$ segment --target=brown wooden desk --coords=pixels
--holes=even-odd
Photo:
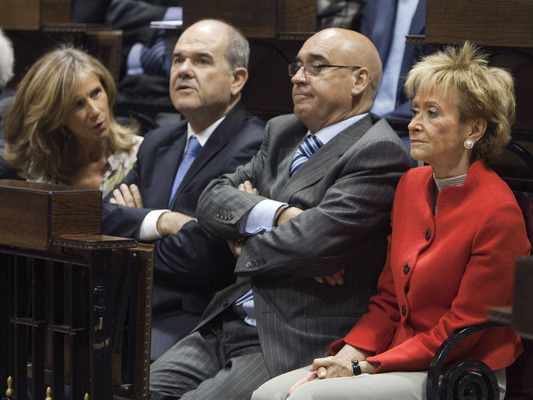
[[[125,399],[143,400],[148,398],[148,386],[150,351],[151,296],[153,269],[153,246],[138,244],[135,240],[100,235],[101,192],[75,189],[63,186],[3,180],[0,184],[0,280],[3,284],[0,290],[0,352],[0,382],[4,383],[9,376],[13,380],[7,398],[20,400],[45,398],[48,386],[52,391],[52,398],[56,400],[89,398],[98,400]]]

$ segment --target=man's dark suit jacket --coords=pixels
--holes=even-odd
[[[171,345],[188,332],[197,322],[214,291],[232,282],[235,260],[224,241],[208,239],[198,224],[194,221],[186,224],[178,233],[155,241],[152,344],[155,355],[158,346]],[[155,209],[167,209],[172,184],[186,146],[187,122],[183,122],[159,128],[147,134],[138,152],[138,160],[123,182],[129,184],[135,183],[139,187],[145,209],[141,209],[119,206],[103,201],[102,234],[133,238],[147,213]],[[236,167],[247,162],[258,150],[263,139],[264,125],[259,119],[249,114],[239,102],[229,113],[202,148],[182,181],[170,210],[196,217],[196,205],[201,192],[211,180],[225,173],[234,171]]]
[[[266,198],[289,203],[305,210],[300,215],[270,231],[247,238],[235,268],[239,282],[218,293],[207,308],[197,330],[228,308],[251,286],[254,291],[254,308],[261,348],[270,374],[274,376],[311,363],[314,357],[326,352],[330,343],[343,337],[367,310],[369,297],[374,293],[377,279],[385,260],[387,235],[389,231],[389,215],[397,182],[409,165],[407,152],[402,142],[386,121],[373,115],[366,116],[341,132],[321,148],[290,177],[289,172],[294,153],[306,134],[307,128],[293,115],[276,117],[268,122],[262,148],[249,163],[209,184],[200,198],[197,212],[200,223],[210,235],[226,238],[239,237],[238,223],[257,204]],[[344,285],[317,284],[313,277],[330,275],[344,268]],[[260,191],[260,197],[238,190],[237,185],[247,179]]]
[[[361,33],[368,37],[374,44],[377,48],[384,66],[389,54],[390,48],[392,44],[396,16],[397,0],[369,0],[365,6],[361,26]],[[412,66],[417,63],[424,54],[428,54],[432,51],[431,47],[418,44],[411,44],[407,43],[405,49],[399,78],[395,110],[385,117],[410,119],[412,115],[412,105],[405,94],[403,87],[407,73]],[[425,22],[426,0],[420,0],[411,23],[408,33],[410,35],[422,35],[425,31]]]
[[[128,54],[132,46],[136,43],[140,43],[148,47],[153,46],[154,36],[157,30],[150,27],[150,22],[162,20],[165,13],[168,8],[182,5],[182,0],[111,0],[106,12],[106,21],[113,29],[120,29],[123,31],[122,56],[124,67],[126,62]],[[178,35],[174,32],[168,32],[172,34],[166,34],[165,45],[166,53],[170,60]]]

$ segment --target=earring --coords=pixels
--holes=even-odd
[[[466,149],[470,149],[474,146],[474,142],[470,139],[466,139],[464,142],[464,146]]]

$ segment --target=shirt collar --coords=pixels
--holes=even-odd
[[[187,125],[187,143],[192,136],[195,136],[202,147],[203,147],[210,137],[214,131],[222,122],[226,118],[224,116],[216,121],[201,132],[198,133],[194,132],[189,122]]]
[[[338,134],[348,127],[352,125],[367,115],[369,113],[365,113],[358,115],[354,116],[347,119],[328,126],[322,129],[315,133],[315,135],[324,145],[332,139]]]

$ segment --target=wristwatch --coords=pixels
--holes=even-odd
[[[360,364],[358,360],[352,360],[351,363],[353,371],[353,375],[356,376],[361,374],[362,373]]]

